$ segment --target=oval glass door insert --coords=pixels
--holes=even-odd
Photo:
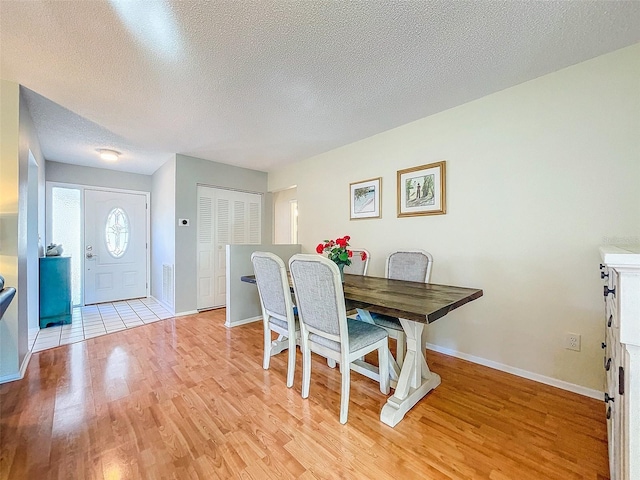
[[[129,241],[129,235],[130,231],[128,218],[124,210],[120,207],[116,207],[111,210],[107,217],[105,229],[105,238],[107,250],[112,257],[119,258],[123,256],[127,249]]]

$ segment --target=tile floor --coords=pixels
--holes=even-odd
[[[138,299],[73,308],[71,325],[54,326],[30,332],[29,344],[34,346],[31,351],[35,352],[67,344],[118,331],[143,325],[172,317],[172,314],[153,298]]]

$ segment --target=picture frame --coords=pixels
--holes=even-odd
[[[377,218],[381,218],[381,189],[382,177],[350,183],[350,220]]]
[[[418,166],[397,171],[397,218],[425,215],[438,215],[446,213],[446,161]],[[424,185],[427,185],[426,191]]]

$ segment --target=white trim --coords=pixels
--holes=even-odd
[[[35,339],[40,330],[39,324],[38,326],[31,328],[28,329],[28,339],[33,333],[33,338]]]
[[[263,192],[233,188],[226,186],[222,186],[205,183],[197,182],[195,186],[200,186],[210,188],[229,191],[254,194],[262,196],[264,198],[264,194],[269,192]]]
[[[228,328],[231,328],[262,320],[262,315],[258,315],[260,316],[251,317],[239,320],[231,324],[229,321],[225,321],[224,326]]]
[[[14,381],[23,379],[30,360],[32,355],[32,351],[30,349],[25,356],[19,371],[17,374],[10,374],[0,377],[0,384],[8,383]]]
[[[602,400],[603,396],[603,392],[567,382],[514,367],[490,360],[460,352],[433,344],[427,342],[425,346],[427,349],[472,362],[481,365],[508,373],[524,378],[555,387],[595,399]]]
[[[293,199],[289,201],[289,205],[290,227],[290,244],[298,244],[298,203],[297,199]],[[274,216],[274,224],[275,222],[275,214]],[[294,202],[295,204],[295,211],[294,208]]]
[[[182,312],[174,313],[174,317],[179,317],[196,314],[200,313],[198,311],[198,310],[193,310],[189,311],[186,311]]]
[[[145,190],[140,190],[122,189],[116,188],[95,186],[86,184],[80,184],[63,182],[51,181],[46,181],[46,185],[51,185],[52,187],[75,188],[82,190],[88,189],[89,190],[94,190],[101,191],[122,193],[141,194],[145,193],[150,194],[150,192]]]
[[[32,355],[32,350],[29,350],[25,356],[22,363],[19,374],[21,379],[24,377],[27,368]]]

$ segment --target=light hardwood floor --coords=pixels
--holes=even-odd
[[[412,409],[395,429],[379,422],[379,411],[385,400],[376,383],[353,372],[348,424],[339,424],[340,374],[314,356],[309,399],[301,399],[301,356],[299,352],[294,388],[286,388],[286,351],[273,358],[269,372],[262,369],[262,331],[260,322],[228,330],[224,326],[224,309],[187,317],[166,320],[33,354],[25,379],[0,386],[0,475],[2,479],[97,479],[172,478],[429,479],[608,479],[606,428],[603,403],[451,357],[428,351],[429,366],[442,376],[442,384]]]

